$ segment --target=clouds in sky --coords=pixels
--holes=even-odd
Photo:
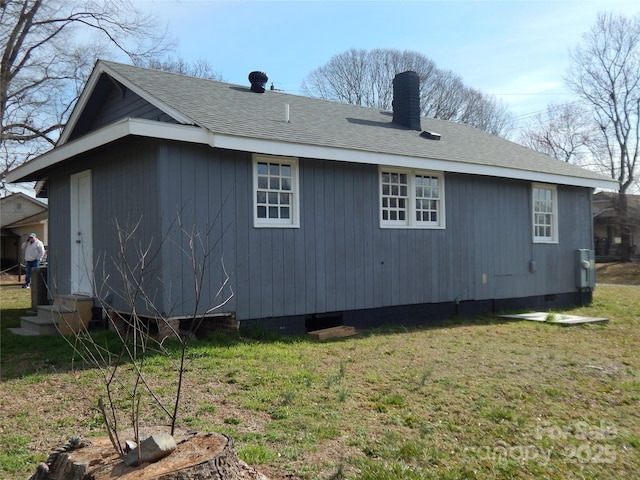
[[[560,103],[570,98],[562,80],[570,63],[569,49],[575,47],[594,23],[598,12],[615,11],[630,16],[640,13],[640,4],[635,0],[580,1],[576,0],[534,1],[508,0],[442,1],[295,1],[135,0],[139,8],[156,13],[160,21],[166,22],[179,41],[176,54],[188,60],[206,59],[230,83],[246,84],[248,72],[258,69],[266,71],[276,87],[292,93],[300,93],[301,82],[314,69],[326,64],[332,56],[353,48],[393,48],[418,52],[435,61],[439,67],[459,74],[466,85],[502,99],[518,117],[524,117],[543,110],[549,102]]]

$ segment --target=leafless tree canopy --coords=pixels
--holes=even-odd
[[[589,110],[581,102],[572,102],[563,104],[549,104],[544,112],[537,115],[530,124],[520,132],[520,143],[534,150],[542,152],[566,162],[592,167],[598,170],[599,165],[593,163],[592,151],[597,150],[599,130],[594,122]]]
[[[599,159],[609,175],[618,182],[618,193],[615,205],[621,240],[620,259],[627,262],[630,258],[632,221],[629,215],[627,192],[635,186],[640,142],[640,15],[631,18],[611,13],[601,13],[593,26],[583,37],[583,42],[572,51],[572,67],[567,74],[567,82],[570,88],[589,106],[598,129],[600,147],[594,151],[594,157]]]
[[[465,86],[460,76],[452,72],[439,69],[433,61],[421,54],[411,51],[401,51],[393,49],[377,49],[371,50],[352,49],[331,58],[327,64],[311,72],[301,86],[305,94],[339,102],[391,110],[393,90],[392,82],[395,75],[404,71],[413,70],[419,74],[421,81],[421,111],[425,116],[469,124],[497,135],[506,136],[512,125],[512,115],[500,100]]]
[[[98,56],[109,56],[115,51],[137,64],[145,58],[160,55],[169,45],[164,31],[159,31],[152,17],[139,13],[128,0],[93,1],[89,0],[1,0],[0,5],[0,129],[0,180],[4,178],[7,172],[35,155],[47,151],[55,142]]]
[[[595,25],[583,37],[583,41],[572,53],[572,66],[567,77],[568,85],[590,108],[599,128],[602,147],[601,151],[597,152],[607,167],[609,175],[619,183],[619,193],[624,194],[634,185],[639,150],[640,130],[640,15],[630,19],[623,16],[610,13],[599,14]]]
[[[149,68],[191,76],[220,81],[224,81],[222,74],[214,69],[212,64],[207,59],[200,59],[191,63],[180,57],[174,57],[170,56],[165,58],[154,58],[144,61],[139,65]]]

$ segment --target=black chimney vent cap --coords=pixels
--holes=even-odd
[[[266,73],[261,71],[253,71],[249,74],[248,79],[251,84],[251,91],[258,93],[265,93],[265,86],[268,81],[268,77]]]

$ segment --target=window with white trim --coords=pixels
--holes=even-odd
[[[415,170],[404,170],[381,167],[380,172],[380,182],[381,210],[380,223],[383,228],[445,228],[444,207],[444,174]]]
[[[279,157],[262,155],[255,155],[253,160],[254,194],[254,227],[299,227],[299,220],[298,160],[294,158]]]
[[[537,184],[533,184],[532,189],[533,235],[533,243],[556,243],[558,240],[557,227],[557,191],[555,186]]]

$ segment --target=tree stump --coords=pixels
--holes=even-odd
[[[49,478],[60,480],[198,480],[269,480],[268,478],[238,458],[235,452],[233,440],[225,435],[214,433],[182,432],[173,435],[178,447],[170,454],[155,463],[144,463],[136,467],[126,466],[122,458],[115,451],[108,437],[89,438],[90,445],[60,454],[51,467]],[[149,434],[157,432],[143,431]]]

